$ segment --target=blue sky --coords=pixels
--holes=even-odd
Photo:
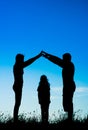
[[[84,115],[88,112],[88,73],[88,59],[87,61],[88,53],[88,0],[4,0],[0,2],[0,44],[0,73],[0,111],[4,112],[8,112],[12,114],[13,110],[14,102],[14,93],[12,89],[13,81],[13,72],[12,72],[14,61],[15,63],[15,57],[17,53],[21,53],[25,55],[25,61],[29,58],[33,57],[38,54],[42,50],[62,58],[63,53],[70,52],[72,56],[72,60],[75,65],[75,77],[74,77],[76,84],[77,88],[74,97],[74,107],[75,111],[81,109]],[[40,77],[42,74],[46,74],[48,78],[51,85],[51,98],[50,111],[51,115],[55,110],[56,114],[58,110],[63,110],[62,105],[62,85],[61,68],[52,63],[43,57],[41,57],[28,67],[24,69],[24,81],[22,101],[20,108],[20,113],[24,111],[25,112],[33,112],[34,110],[40,113],[40,107],[38,103],[37,94],[37,88]]]

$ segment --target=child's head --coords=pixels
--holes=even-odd
[[[41,75],[40,80],[42,81],[46,81],[47,80],[47,76],[45,75]]]

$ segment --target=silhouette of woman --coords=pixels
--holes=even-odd
[[[17,122],[18,120],[18,115],[19,109],[21,102],[22,95],[23,81],[23,76],[24,72],[23,69],[29,65],[30,65],[37,59],[41,56],[41,53],[36,56],[27,60],[28,61],[24,61],[24,55],[22,54],[17,54],[15,58],[15,63],[13,67],[13,71],[14,79],[13,89],[15,93],[15,103],[13,113],[14,122]]]
[[[48,124],[49,112],[50,97],[50,83],[49,83],[46,75],[41,75],[39,84],[37,89],[38,93],[38,100],[41,107],[41,119],[43,124]]]
[[[68,120],[70,120],[71,122],[73,115],[73,97],[76,87],[74,80],[74,75],[75,69],[74,65],[71,61],[71,57],[70,53],[67,53],[63,54],[63,59],[60,58],[56,56],[54,56],[43,51],[42,50],[42,55],[49,60],[55,64],[61,67],[62,68],[62,72],[63,86],[63,105],[64,111],[68,113]]]

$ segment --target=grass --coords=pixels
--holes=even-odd
[[[19,116],[19,122],[16,124],[14,124],[13,119],[9,114],[7,115],[3,114],[5,113],[0,113],[0,130],[9,129],[15,129],[13,128],[22,129],[41,129],[43,128],[52,129],[52,128],[57,130],[58,129],[68,129],[66,128],[75,129],[88,129],[88,115],[87,115],[83,118],[82,118],[78,115],[76,114],[78,113],[74,113],[74,117],[75,117],[73,120],[73,122],[68,122],[67,117],[67,115],[65,114],[60,113],[58,118],[55,114],[54,112],[53,117],[54,117],[52,121],[51,117],[49,120],[49,124],[47,125],[45,125],[41,124],[41,118],[40,114],[38,117],[37,115],[34,110],[33,113],[21,113]]]

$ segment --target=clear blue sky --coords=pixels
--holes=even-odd
[[[88,0],[2,0],[0,3],[0,111],[4,112],[8,112],[12,114],[14,105],[14,93],[12,89],[13,81],[13,65],[15,61],[15,57],[17,53],[21,53],[25,55],[25,61],[29,58],[33,57],[38,54],[41,50],[45,50],[47,52],[57,56],[61,58],[64,52],[70,52],[72,56],[72,60],[75,65],[75,80],[77,88],[74,97],[74,107],[75,111],[81,109],[84,115],[88,112]],[[63,110],[62,103],[62,85],[61,68],[52,63],[43,57],[41,57],[28,67],[24,69],[24,84],[23,89],[22,102],[20,108],[20,113],[24,111],[25,112],[33,112],[34,110],[40,113],[40,107],[38,103],[37,94],[37,88],[40,77],[42,74],[46,74],[48,78],[51,85],[51,96],[50,113],[56,112],[56,114],[58,110]]]

